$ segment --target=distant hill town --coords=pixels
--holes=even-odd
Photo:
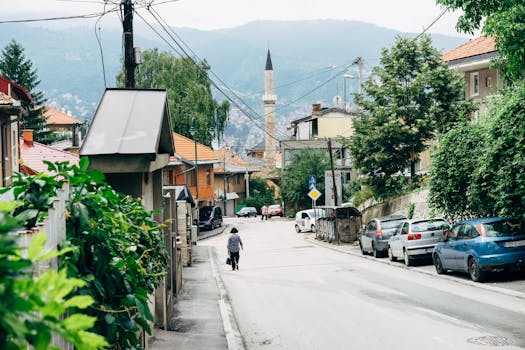
[[[334,105],[334,96],[346,94],[348,101],[357,90],[357,79],[351,78],[345,82],[341,70],[359,56],[364,58],[364,76],[368,74],[373,66],[378,64],[382,48],[392,44],[396,36],[408,34],[362,22],[334,20],[311,20],[307,21],[256,21],[235,28],[205,31],[186,28],[174,28],[177,32],[199,57],[208,61],[213,71],[252,108],[262,117],[263,111],[262,97],[264,86],[263,76],[267,47],[271,47],[277,97],[276,114],[277,135],[285,135],[290,121],[309,114],[313,102],[320,102],[324,105]],[[41,85],[51,103],[67,111],[80,120],[90,120],[104,89],[100,51],[92,27],[78,27],[55,30],[20,24],[3,24],[0,33],[0,47],[4,47],[13,38],[22,44],[38,71]],[[115,77],[120,69],[122,48],[121,31],[116,27],[101,30],[107,86],[115,87]],[[237,110],[233,109],[231,115],[235,122],[230,124],[226,133],[226,141],[248,148],[260,142],[264,133]],[[135,45],[143,50],[156,47],[169,52],[168,46],[137,20],[135,31]],[[464,38],[441,35],[432,35],[436,47],[444,52],[464,42]],[[357,76],[355,67],[351,67],[345,74]],[[217,97],[220,101],[224,97],[217,93]]]

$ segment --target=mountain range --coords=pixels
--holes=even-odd
[[[301,117],[309,113],[311,104],[315,102],[331,105],[335,95],[344,95],[350,100],[350,94],[357,92],[358,80],[349,78],[344,82],[343,74],[357,75],[355,65],[345,70],[358,56],[363,57],[365,79],[373,66],[378,65],[382,48],[390,46],[397,36],[415,35],[356,21],[326,20],[310,20],[306,21],[256,21],[234,28],[206,31],[188,28],[172,28],[200,59],[205,59],[211,64],[212,77],[232,98],[234,91],[241,99],[240,104],[249,105],[242,108],[251,112],[255,119],[263,120],[262,94],[264,87],[263,75],[267,49],[271,51],[278,100],[276,119],[278,134],[283,138],[290,121]],[[80,119],[91,119],[105,86],[101,55],[102,51],[104,59],[106,86],[115,87],[115,78],[121,66],[122,46],[122,32],[118,27],[100,29],[101,49],[97,43],[94,27],[79,26],[60,29],[52,29],[24,24],[2,24],[0,28],[0,48],[14,39],[24,47],[27,58],[32,59],[41,81],[40,87],[52,103]],[[263,138],[263,132],[254,126],[254,122],[233,108],[226,134],[226,141],[241,140],[243,148],[252,146]],[[134,45],[144,50],[157,47],[161,50],[171,51],[170,47],[150,29],[137,19],[134,29]],[[434,46],[443,52],[464,43],[464,38],[441,35],[432,35]],[[215,91],[216,98],[221,100],[225,98],[220,92]],[[161,34],[161,28],[155,27]]]

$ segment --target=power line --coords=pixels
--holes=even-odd
[[[267,135],[277,141],[280,141],[275,136],[270,134],[265,128],[258,123],[262,122],[255,118],[242,107],[239,103],[226,93],[221,88],[216,82],[203,71],[199,64],[195,62],[195,58],[200,62],[203,61],[198,56],[167,24],[164,20],[159,20],[160,15],[155,11],[155,15],[148,7],[148,10],[157,22],[168,35],[182,51],[186,57],[190,59],[203,75],[207,76],[208,81],[216,88],[233,104],[246,116],[252,121],[255,126],[261,130]],[[213,75],[240,101],[257,116],[261,116],[246,103],[216,74],[210,68],[209,71]],[[194,56],[194,58],[190,56],[182,46],[171,34],[166,27],[166,26],[185,44]],[[171,47],[177,52],[172,45],[168,45]],[[148,26],[152,27],[147,23]],[[162,37],[163,40],[166,40]]]
[[[118,9],[113,9],[105,12],[92,13],[88,14],[57,17],[42,18],[34,19],[9,20],[0,21],[0,24],[15,23],[25,23],[34,22],[51,21],[60,20],[79,19],[83,19],[94,18],[102,16],[108,13],[118,11]]]
[[[255,126],[260,129],[266,134],[270,137],[277,141],[279,141],[264,128],[260,126],[254,118],[248,113],[239,104],[220,88],[220,86],[204,72],[198,63],[192,58],[187,54],[185,55],[181,55],[181,57],[186,57],[190,59],[190,60],[203,75],[207,77],[207,80],[233,104],[254,123]],[[171,48],[180,55],[180,52],[165,38],[146,21],[136,10],[135,12],[144,22],[151,29]],[[172,36],[170,36],[176,43],[179,48],[185,52],[181,46],[174,40]]]
[[[448,11],[448,7],[446,7],[433,21],[430,25],[426,27],[423,31],[414,38],[414,41],[417,40],[429,29]]]

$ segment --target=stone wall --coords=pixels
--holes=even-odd
[[[429,193],[428,189],[424,189],[407,195],[392,199],[379,203],[371,201],[367,201],[357,208],[362,212],[363,224],[365,224],[372,218],[382,216],[393,215],[398,214],[408,216],[409,207],[412,202],[414,205],[414,210],[413,219],[430,217],[430,209],[427,203],[427,198]]]

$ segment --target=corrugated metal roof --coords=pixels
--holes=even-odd
[[[80,152],[81,155],[105,155],[118,154],[122,155],[167,153],[174,154],[170,117],[167,101],[167,94],[165,90],[119,89],[106,89],[98,107]]]

